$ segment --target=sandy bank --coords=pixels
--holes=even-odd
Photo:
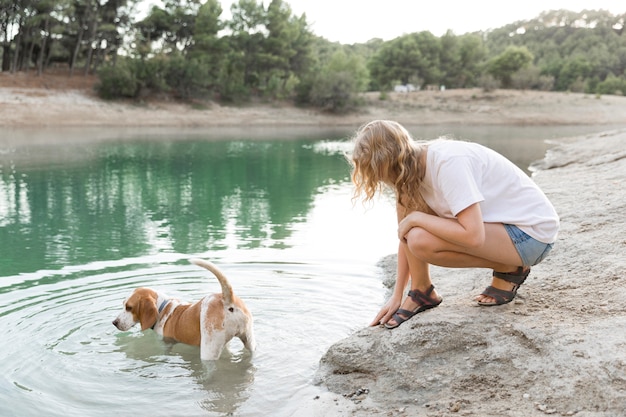
[[[407,125],[457,124],[474,125],[498,124],[533,125],[568,125],[585,124],[626,125],[626,97],[610,96],[598,97],[575,93],[552,93],[529,91],[500,90],[488,93],[477,90],[422,91],[407,94],[391,93],[386,100],[381,100],[378,93],[363,94],[364,106],[357,112],[339,116],[327,114],[313,109],[299,108],[286,104],[257,103],[243,106],[226,106],[213,103],[194,105],[164,101],[143,103],[98,100],[90,89],[62,89],[38,87],[26,87],[21,84],[10,85],[8,75],[0,78],[0,127],[66,127],[70,126],[162,127],[270,126],[357,126],[374,119],[393,119]]]

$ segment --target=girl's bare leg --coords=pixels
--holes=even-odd
[[[502,272],[512,272],[522,265],[522,261],[515,247],[503,225],[498,223],[485,223],[485,243],[479,247],[469,248],[460,246],[442,239],[419,227],[412,228],[406,237],[407,259],[414,258],[428,264],[454,268],[487,268]],[[503,280],[494,277],[491,285],[496,288],[507,290],[512,289],[512,284]],[[478,295],[475,300],[482,302],[490,303],[496,301],[489,296]]]
[[[430,275],[429,264],[422,260],[417,258],[410,252],[406,243],[400,244],[399,253],[399,262],[407,261],[410,278],[410,290],[416,290],[426,293],[432,284]],[[405,310],[412,311],[419,306],[409,297],[405,297],[400,308]],[[434,299],[440,298],[435,289],[430,295]],[[391,325],[396,325],[395,321],[392,317],[388,323]]]

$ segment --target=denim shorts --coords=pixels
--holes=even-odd
[[[503,224],[506,230],[515,246],[517,251],[521,258],[524,266],[532,266],[538,264],[546,257],[553,247],[553,244],[547,244],[536,240],[524,232],[516,226],[508,224]]]

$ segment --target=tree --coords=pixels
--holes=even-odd
[[[598,83],[595,91],[599,94],[605,94],[626,95],[626,78],[619,78],[612,75],[602,82]]]
[[[301,103],[319,102],[325,108],[337,109],[350,107],[363,89],[362,80],[369,80],[368,89],[390,89],[394,83],[423,85],[440,84],[453,88],[500,85],[504,87],[588,91],[621,91],[621,81],[626,79],[626,14],[616,15],[600,10],[569,11],[561,10],[545,12],[533,19],[511,23],[495,30],[457,36],[449,32],[438,38],[428,32],[415,32],[387,41],[373,39],[364,44],[342,45],[312,35],[305,14],[296,17],[286,0],[239,0],[231,6],[231,20],[221,21],[222,7],[219,0],[161,0],[141,22],[134,22],[138,0],[0,0],[0,57],[2,71],[26,71],[35,67],[40,75],[53,62],[68,62],[71,75],[79,68],[86,74],[108,66],[115,66],[119,56],[124,66],[120,71],[104,72],[109,86],[124,86],[122,95],[171,92],[181,97],[219,97],[226,100],[244,100],[255,96],[272,99],[296,98]]]
[[[291,43],[292,28],[290,27],[291,9],[289,5],[280,0],[272,0],[269,5],[267,10],[265,24],[267,35],[263,43],[263,52],[260,56],[262,68],[264,75],[264,84],[268,84],[268,78],[275,77],[284,80],[289,76],[290,68],[290,59],[296,54]]]
[[[238,95],[249,95],[251,91],[258,91],[260,83],[262,69],[260,64],[262,60],[261,56],[264,37],[265,11],[263,5],[255,0],[239,0],[239,2],[232,5],[231,10],[232,18],[228,25],[232,33],[227,39],[229,43],[229,52],[223,75],[226,81],[223,85],[224,89],[223,94],[227,97],[231,97],[234,92]]]
[[[592,65],[583,57],[579,56],[572,59],[566,60],[564,64],[561,68],[557,77],[555,86],[557,90],[562,91],[570,90],[573,84],[578,81],[581,81],[588,77],[591,73]]]
[[[225,57],[227,53],[227,45],[226,41],[218,36],[219,32],[226,26],[220,19],[222,12],[221,6],[217,0],[209,0],[199,8],[194,26],[195,28],[192,38],[192,44],[187,48],[186,55],[188,59],[203,63],[206,71],[207,84],[214,90],[217,86]]]
[[[545,75],[541,75],[540,69],[532,65],[529,65],[515,72],[512,76],[511,86],[516,89],[526,90],[527,89],[532,89],[546,91],[551,91],[554,86],[554,77]]]
[[[15,25],[18,18],[19,7],[19,3],[11,0],[0,0],[0,44],[2,47],[2,53],[0,57],[2,61],[1,71],[9,71],[11,68],[11,49],[13,37],[13,28]]]
[[[89,41],[97,27],[97,4],[95,0],[74,0],[72,6],[73,11],[72,16],[72,20],[69,21],[67,38],[73,42],[73,49],[69,63],[70,69],[70,76],[73,75],[76,66],[81,53]]]
[[[525,47],[508,46],[507,49],[494,59],[488,64],[488,72],[501,82],[502,87],[507,88],[511,87],[512,83],[512,77],[514,73],[527,66],[533,61],[533,54]]]
[[[382,45],[370,61],[369,68],[372,78],[384,89],[390,89],[394,83],[406,84],[410,83],[422,85],[439,83],[441,77],[440,68],[440,61],[441,45],[439,39],[429,32],[420,32],[399,37]]]
[[[170,30],[170,18],[168,12],[165,10],[156,6],[153,6],[148,15],[143,20],[136,23],[136,40],[137,44],[135,49],[140,57],[144,58],[152,52],[152,45],[165,37],[166,33]]]
[[[509,46],[526,47],[534,55],[534,65],[539,69],[544,81],[554,78],[554,88],[558,90],[581,89],[583,85],[585,90],[591,92],[601,82],[612,74],[618,77],[623,76],[626,67],[626,39],[624,35],[624,26],[626,15],[614,15],[604,10],[584,10],[580,12],[572,12],[563,9],[541,13],[537,18],[526,21],[516,22],[486,34],[486,44],[493,60]],[[542,81],[543,86],[549,84]]]
[[[439,66],[440,76],[439,83],[452,88],[462,88],[476,85],[476,81],[480,73],[480,66],[484,61],[486,53],[481,37],[475,34],[469,34],[458,37],[449,31],[440,38],[440,49]]]
[[[92,44],[95,54],[95,59],[91,60],[91,66],[86,66],[86,71],[97,71],[98,67],[105,62],[109,62],[114,66],[117,61],[119,52],[124,46],[124,39],[125,35],[132,32],[133,16],[136,12],[135,8],[141,0],[108,0],[99,7],[99,16],[100,22],[97,30],[95,34],[95,39]]]
[[[486,50],[481,37],[475,34],[468,34],[460,37],[459,42],[460,66],[459,71],[456,75],[457,82],[453,85],[462,88],[475,86],[480,75],[480,68],[486,57]]]
[[[281,0],[272,0],[268,7],[266,23],[267,36],[263,43],[263,82],[266,95],[276,98],[284,98],[292,95],[294,85],[300,81],[300,77],[307,71],[307,65],[310,61],[311,37],[305,15],[298,17],[294,16],[289,5]]]
[[[414,37],[410,35],[406,35],[383,44],[376,54],[372,58],[369,63],[369,69],[371,76],[382,89],[391,89],[394,83],[398,82],[402,84],[407,84],[420,77],[418,69],[423,58],[418,46]]]
[[[139,41],[150,45],[161,42],[162,46],[161,50],[165,52],[183,51],[192,44],[195,27],[196,18],[200,7],[200,0],[166,0],[163,9],[154,5],[148,15],[145,19],[137,23],[137,27],[140,35]]]
[[[332,56],[328,62],[323,65],[314,78],[309,100],[311,104],[334,113],[343,112],[351,110],[357,105],[358,101],[357,94],[365,90],[368,84],[368,73],[365,64],[359,56],[346,54],[344,50],[337,50]]]

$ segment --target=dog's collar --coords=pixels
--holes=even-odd
[[[170,301],[169,299],[165,299],[158,308],[158,314],[160,314]]]
[[[170,299],[165,299],[160,305],[158,308],[158,313],[156,314],[160,315],[161,313],[170,301]],[[157,320],[157,322],[150,328],[154,330],[154,328],[156,325],[158,321],[158,317]]]

